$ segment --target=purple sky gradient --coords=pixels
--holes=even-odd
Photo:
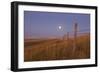
[[[72,33],[73,29],[73,25],[75,21],[76,22],[78,23],[79,31],[83,30],[83,32],[89,32],[90,30],[90,14],[86,14],[72,13],[66,13],[50,12],[44,12],[28,11],[24,11],[24,37],[27,38],[37,38],[52,37],[60,37],[67,33],[68,32]],[[62,28],[60,31],[58,28],[60,25]],[[84,31],[85,30],[87,31]]]

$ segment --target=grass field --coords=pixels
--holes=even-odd
[[[32,61],[40,61],[55,60],[60,60],[75,59],[85,59],[90,58],[90,36],[88,35],[85,35],[77,37],[76,46],[76,48],[73,48],[73,42],[74,44],[73,38],[68,39],[70,40],[56,39],[44,39],[42,40],[30,39],[31,40],[25,39],[24,44],[24,60],[25,62]]]

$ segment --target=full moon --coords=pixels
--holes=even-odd
[[[57,28],[62,29],[62,27],[60,26]]]

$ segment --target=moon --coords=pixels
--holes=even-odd
[[[58,27],[61,31],[62,27],[61,26]]]

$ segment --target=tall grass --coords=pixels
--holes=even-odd
[[[74,44],[73,38],[70,38],[69,40],[53,39],[44,40],[36,41],[27,41],[29,42],[25,41],[24,44],[24,61],[40,61],[55,60],[60,60],[75,59],[85,59],[90,58],[90,36],[88,35],[83,35],[85,36],[81,36],[77,37],[76,46],[75,50],[73,47],[73,42]]]

